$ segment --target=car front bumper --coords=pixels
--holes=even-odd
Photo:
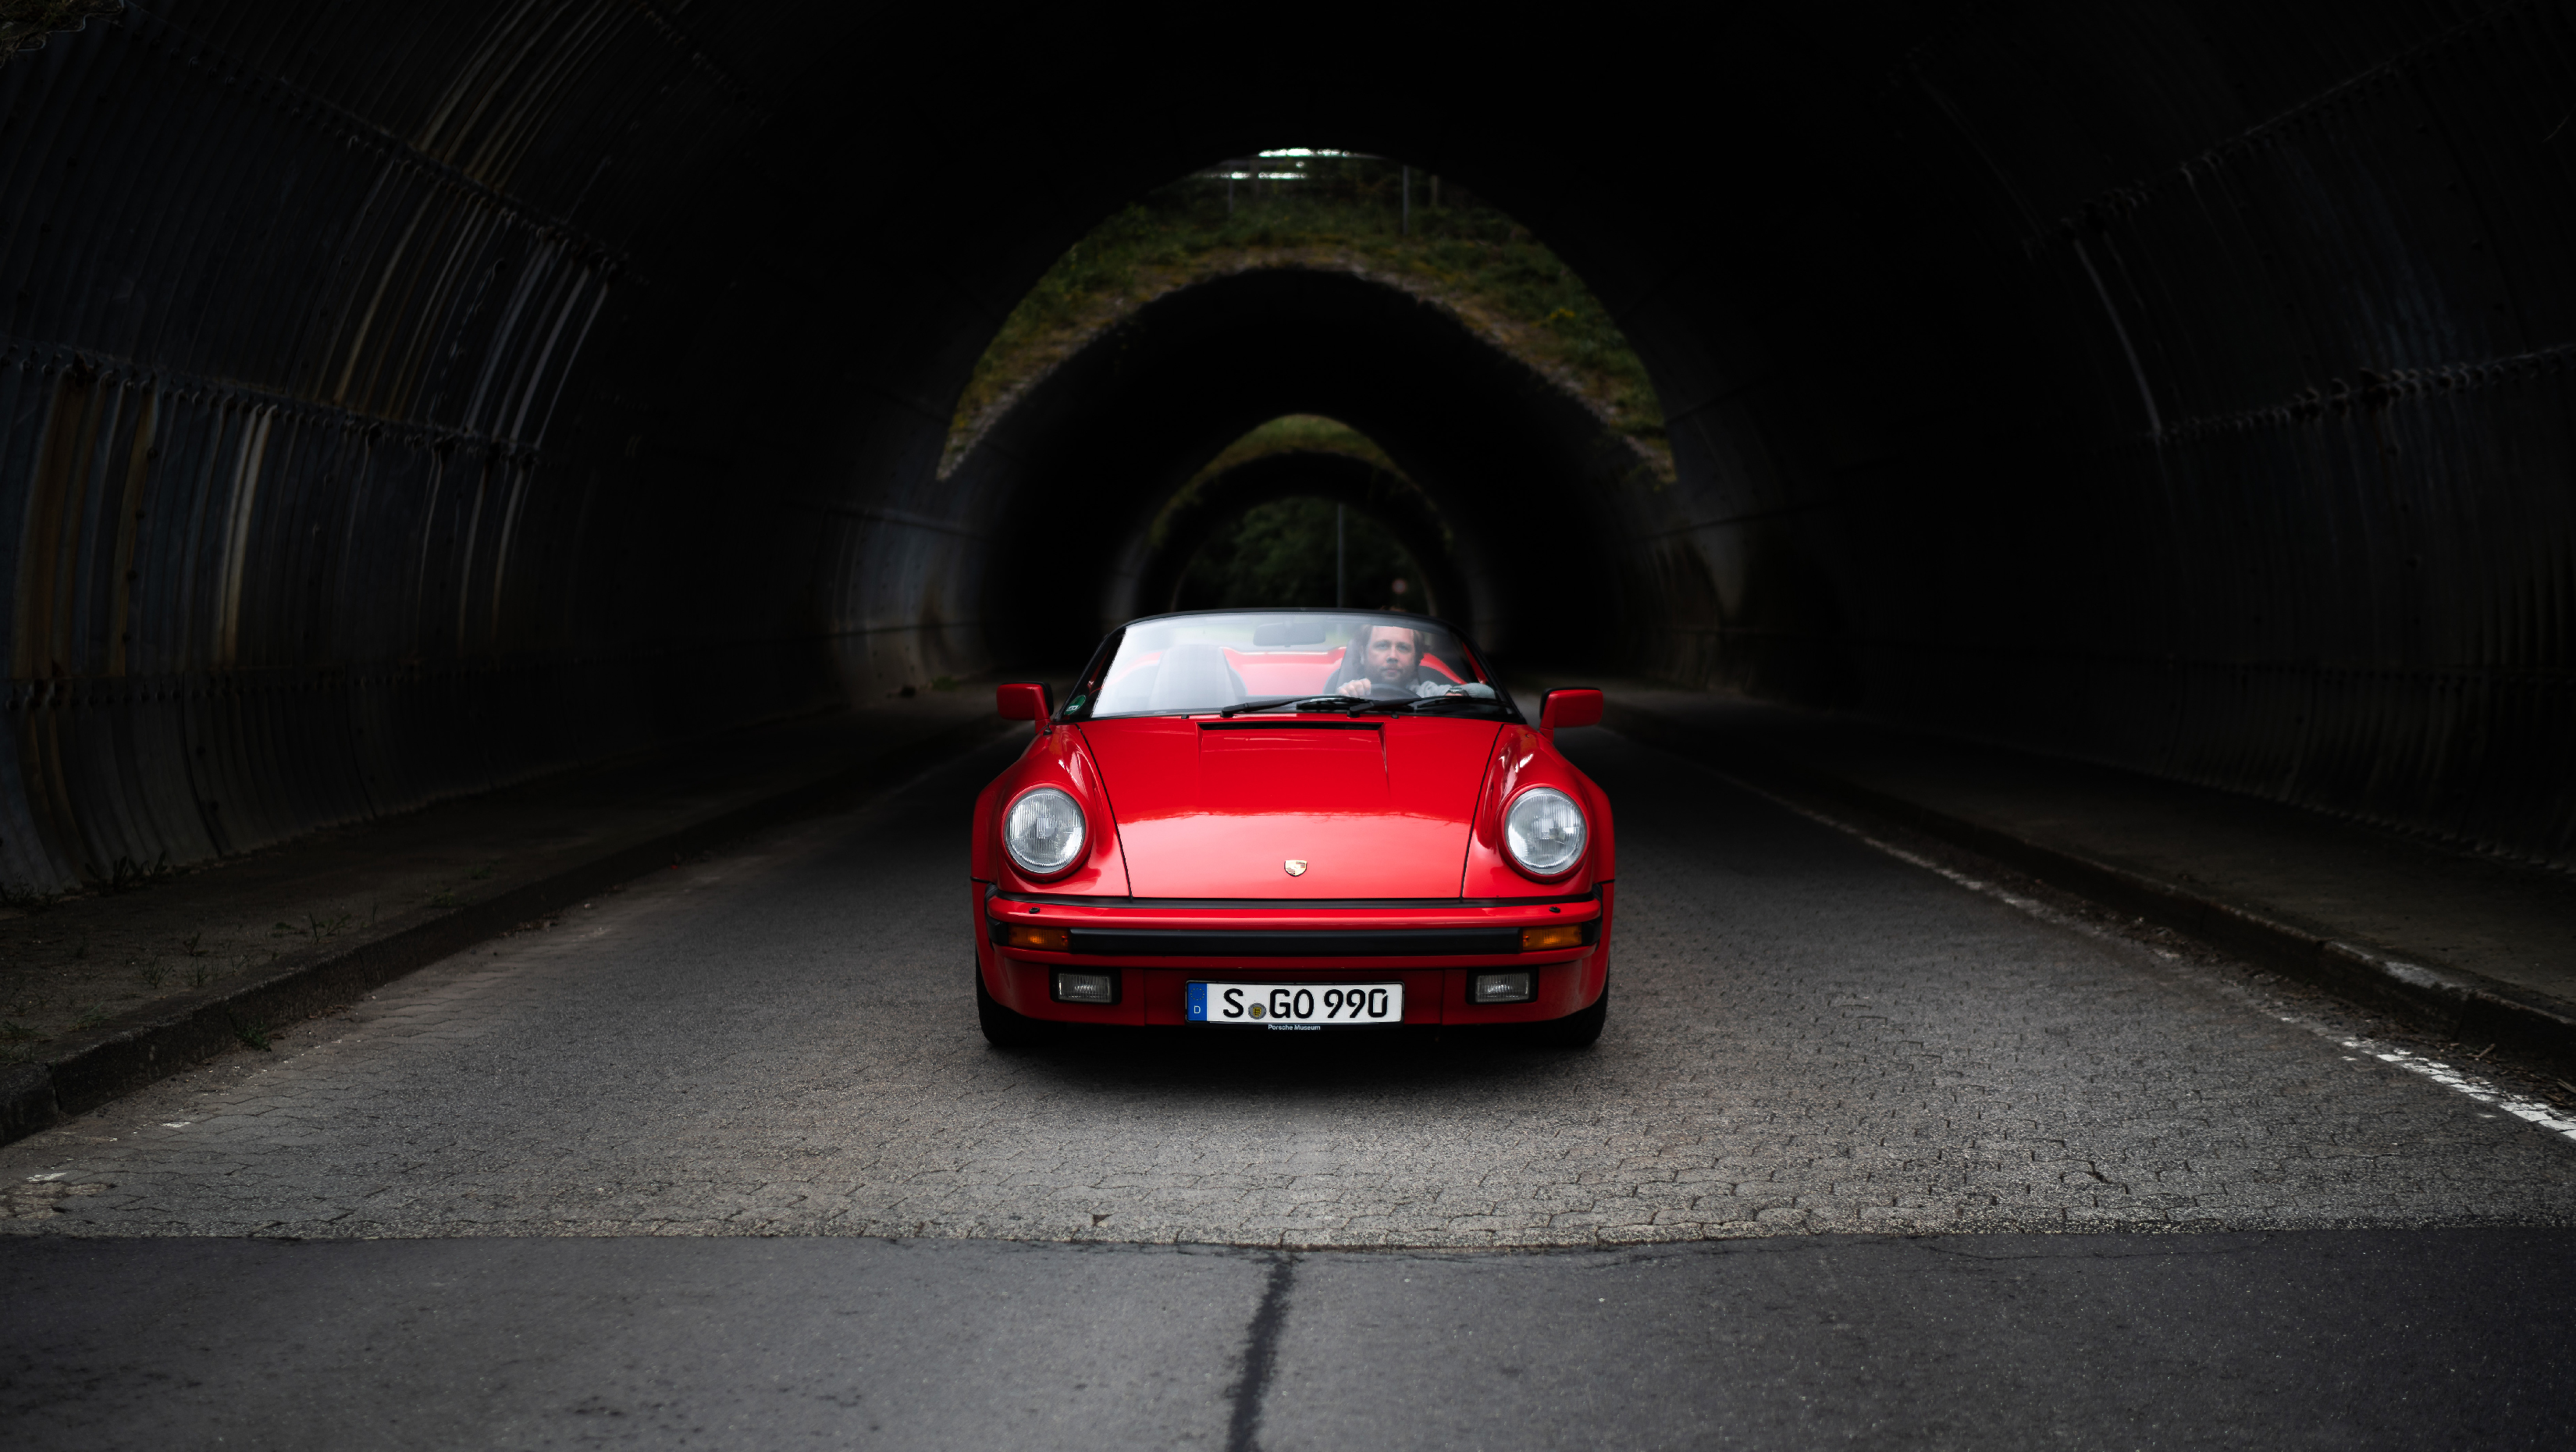
[[[1226,902],[1077,898],[1003,892],[981,882],[973,884],[979,966],[988,991],[999,1004],[1032,1019],[1131,1026],[1187,1025],[1187,986],[1196,980],[1268,984],[1404,983],[1406,1025],[1506,1024],[1545,1021],[1577,1013],[1597,1000],[1606,978],[1614,887],[1607,883],[1576,897],[1476,901]],[[1534,997],[1511,1003],[1473,1003],[1468,988],[1478,972],[1527,971],[1536,974]],[[1069,1003],[1056,996],[1058,972],[1112,976],[1114,1002]],[[1524,929],[1579,928],[1583,941],[1571,947],[1523,948]],[[1059,930],[1065,946],[1044,948],[1012,944],[1012,927]]]

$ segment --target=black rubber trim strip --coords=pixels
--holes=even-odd
[[[1070,952],[1079,955],[1154,957],[1289,957],[1491,955],[1520,953],[1522,927],[1494,927],[1280,930],[1101,928],[1074,927],[1070,931]],[[1601,924],[1595,918],[1581,924],[1581,946],[1596,945]],[[988,924],[989,940],[1005,947],[1009,924],[996,920]]]
[[[1175,930],[1073,927],[1072,951],[1077,954],[1119,956],[1266,957],[1414,956],[1425,955],[1485,955],[1519,953],[1521,928],[1516,926],[1408,929],[1232,930]]]
[[[1021,893],[996,889],[988,892],[988,900],[1072,906],[1174,909],[1271,909],[1275,910],[1446,909],[1561,905],[1597,901],[1603,882],[1587,893],[1558,896],[1495,898],[1373,899],[1220,899],[1143,898]]]
[[[1374,721],[1314,721],[1295,719],[1245,718],[1200,722],[1200,730],[1206,731],[1253,730],[1317,730],[1376,731],[1381,729],[1382,723]]]

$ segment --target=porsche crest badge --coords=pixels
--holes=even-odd
[[[1289,876],[1295,877],[1304,875],[1308,867],[1308,859],[1286,859],[1284,863],[1284,869]]]

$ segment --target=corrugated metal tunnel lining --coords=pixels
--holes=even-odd
[[[22,890],[194,859],[1036,647],[1011,554],[1041,496],[937,474],[952,400],[1001,315],[1065,245],[1141,189],[1250,146],[1331,143],[1414,159],[1499,200],[1577,267],[1625,326],[1663,395],[1680,479],[1623,502],[1571,482],[1559,491],[1632,653],[1611,665],[1945,726],[2564,861],[2576,850],[2575,509],[2568,431],[2571,23],[2565,7],[2529,3],[1913,9],[1859,4],[1731,20],[1720,44],[1672,44],[1646,11],[1459,25],[1374,15],[1362,49],[1200,20],[1152,53],[1040,8],[952,19],[618,0],[364,8],[184,1],[131,7],[0,67],[0,448],[13,679],[0,779],[0,875]],[[1490,87],[1544,38],[1547,104],[1502,105]],[[1018,460],[1025,478],[1065,478],[1073,452]],[[1133,534],[1091,537],[1104,578]],[[1139,518],[1143,494],[1099,500],[1101,518]]]

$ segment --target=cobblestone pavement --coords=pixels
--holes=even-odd
[[[876,701],[852,712],[810,716],[548,776],[371,821],[317,831],[297,840],[152,878],[147,891],[96,891],[68,899],[15,897],[0,905],[0,1064],[54,1058],[92,1031],[107,1035],[179,995],[242,983],[386,938],[634,845],[831,777],[862,761],[990,718],[990,691],[935,691]]]
[[[1595,731],[1568,745],[1620,805],[1622,883],[1611,1028],[1592,1052],[1370,1041],[1154,1039],[1025,1054],[988,1050],[972,1024],[963,828],[971,790],[1005,759],[989,749],[860,812],[787,829],[605,897],[559,922],[427,969],[261,1053],[243,1050],[0,1153],[12,1233],[297,1235],[864,1234],[1263,1244],[1464,1246],[1614,1243],[1837,1230],[2233,1228],[2567,1222],[2576,1210],[2576,1147],[2289,1023],[2146,947],[2038,919],[1900,862],[1663,755]]]

